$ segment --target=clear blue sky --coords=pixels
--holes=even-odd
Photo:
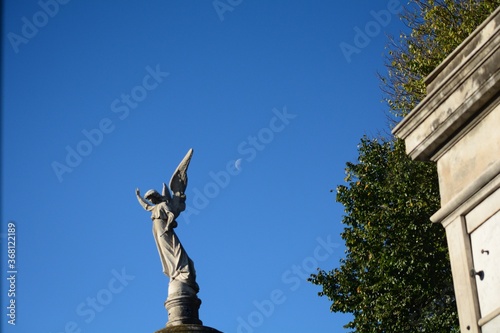
[[[151,230],[150,214],[142,209],[135,198],[134,188],[160,190],[190,147],[195,151],[189,170],[188,210],[180,216],[177,232],[197,270],[202,304],[199,315],[204,324],[226,332],[344,332],[349,315],[329,313],[329,300],[316,296],[320,288],[305,281],[319,267],[329,269],[338,266],[345,249],[341,237],[343,208],[330,190],[343,183],[345,162],[356,160],[358,140],[365,134],[374,136],[388,129],[377,73],[384,71],[382,56],[388,33],[397,35],[403,27],[394,11],[401,8],[398,1],[221,0],[217,1],[87,1],[67,0],[8,1],[4,4],[2,123],[2,332],[152,332],[163,327],[168,317],[163,306],[169,281],[163,274]],[[7,238],[9,221],[15,224],[15,296],[8,296]],[[15,326],[7,323],[11,299],[15,299]]]

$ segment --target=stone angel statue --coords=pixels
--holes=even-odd
[[[196,297],[199,290],[199,286],[196,282],[196,274],[193,261],[189,257],[179,240],[174,230],[178,224],[176,220],[180,213],[185,210],[186,206],[185,202],[186,200],[185,192],[188,182],[187,171],[193,152],[191,148],[181,162],[173,174],[169,184],[169,189],[164,182],[161,196],[156,190],[150,190],[146,192],[143,199],[138,188],[136,190],[136,195],[139,202],[144,209],[152,213],[151,218],[153,222],[153,234],[161,261],[164,274],[170,278],[169,289],[167,303],[170,299],[180,295]]]

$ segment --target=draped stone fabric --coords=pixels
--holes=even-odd
[[[146,201],[138,197],[140,203],[145,210],[152,212],[151,218],[153,222],[152,232],[155,240],[162,265],[164,274],[170,277],[171,281],[175,281],[183,283],[189,286],[195,293],[200,290],[196,281],[196,274],[193,261],[189,257],[178,238],[174,230],[177,225],[174,216],[166,202],[161,202],[155,205],[151,205]]]

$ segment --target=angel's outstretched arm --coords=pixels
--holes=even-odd
[[[140,194],[140,191],[137,187],[136,192],[136,194],[138,201],[143,208],[148,211],[153,210],[151,209],[155,206],[150,205]]]

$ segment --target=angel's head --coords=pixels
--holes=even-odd
[[[144,198],[150,201],[154,204],[157,204],[161,202],[162,201],[162,197],[161,196],[157,191],[153,190],[149,190],[145,193],[145,197]]]

